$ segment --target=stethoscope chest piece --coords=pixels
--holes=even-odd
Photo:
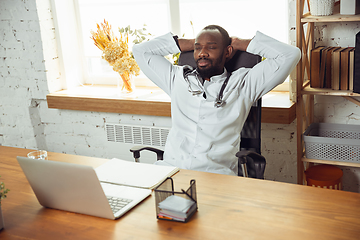
[[[214,107],[219,108],[225,106],[226,102],[222,99],[217,98],[214,103]]]

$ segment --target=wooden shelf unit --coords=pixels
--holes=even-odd
[[[324,88],[312,88],[309,86],[307,86],[301,89],[301,94],[305,94],[320,95],[338,96],[345,97],[353,97],[360,96],[359,94],[355,93],[350,90],[335,90]]]
[[[336,23],[347,22],[360,22],[360,15],[339,15],[339,6],[335,7],[334,14],[329,16],[313,16],[308,12],[304,12],[306,2],[309,10],[309,0],[297,0],[296,5],[296,44],[302,51],[302,58],[299,62],[296,68],[296,76],[297,82],[296,86],[297,90],[297,114],[296,112],[297,120],[297,180],[298,184],[304,184],[304,171],[310,166],[314,164],[326,164],[346,166],[356,167],[360,167],[360,164],[326,160],[308,159],[304,156],[304,144],[302,134],[313,121],[314,115],[314,95],[340,96],[345,98],[360,106],[360,102],[351,97],[359,97],[360,95],[351,91],[336,90],[321,88],[311,88],[309,83],[310,81],[305,77],[310,75],[310,52],[315,47],[314,32],[315,23],[328,23],[332,22]]]

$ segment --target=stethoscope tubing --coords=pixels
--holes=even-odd
[[[199,79],[199,75],[196,69],[194,69],[190,66],[186,65],[183,70],[184,79],[188,84],[189,85],[188,90],[194,96],[200,95],[205,93],[205,90],[202,84]],[[231,73],[228,73],[226,78],[222,85],[218,95],[214,103],[214,107],[218,108],[223,107],[226,103],[226,102],[223,98],[223,94],[226,87],[228,83]],[[193,74],[197,82],[198,86],[200,90],[193,90],[191,86],[191,81],[190,83],[189,76]]]

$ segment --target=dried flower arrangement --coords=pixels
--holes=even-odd
[[[117,38],[114,34],[108,22],[105,19],[104,22],[97,25],[97,32],[91,31],[91,35],[95,45],[103,52],[102,58],[106,60],[113,68],[113,70],[119,73],[123,81],[123,88],[125,88],[127,92],[133,92],[133,87],[130,80],[130,75],[139,75],[140,69],[128,48],[129,34],[136,37],[134,43],[140,42],[146,39],[143,32],[145,28],[138,30],[132,31],[129,26],[125,28],[119,29],[120,37],[121,38]]]

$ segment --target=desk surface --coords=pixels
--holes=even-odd
[[[38,202],[16,160],[17,155],[25,156],[30,150],[0,146],[0,181],[5,182],[7,188],[11,189],[7,198],[2,201],[2,208],[5,227],[0,233],[0,240],[11,239],[184,239],[325,239],[358,239],[360,235],[360,194],[348,192],[315,188],[306,186],[261,180],[251,179],[186,170],[182,170],[173,177],[175,184],[175,189],[186,188],[189,184],[190,179],[196,179],[199,210],[188,223],[181,223],[165,221],[156,219],[154,195],[149,197],[121,218],[117,220],[111,220],[79,214],[44,208]],[[89,165],[96,167],[107,161],[103,159],[53,153],[49,153],[49,159]]]

